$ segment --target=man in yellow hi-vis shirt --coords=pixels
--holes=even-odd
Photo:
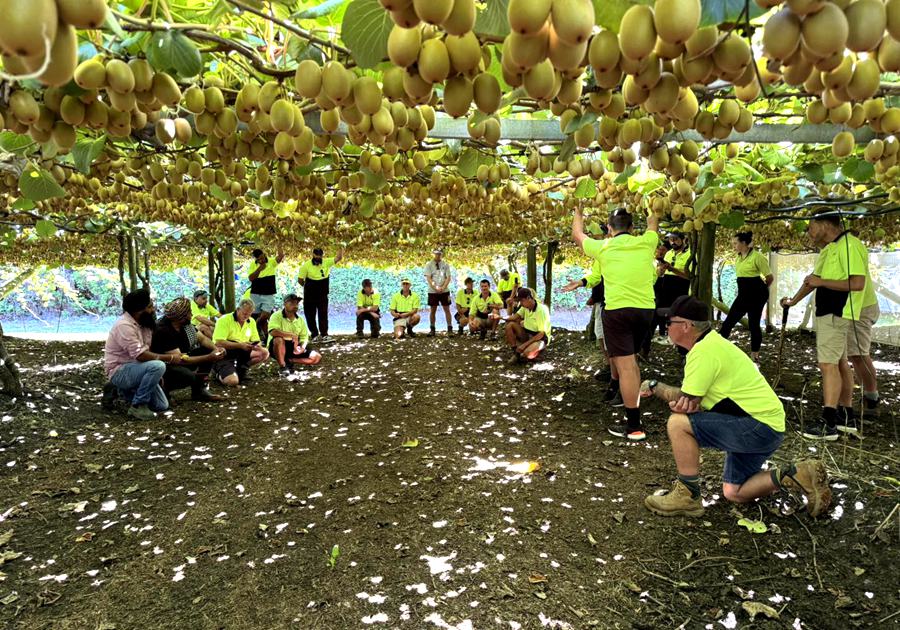
[[[470,310],[470,305],[473,298],[476,295],[474,289],[474,281],[471,277],[467,277],[464,282],[464,287],[457,292],[456,301],[457,310],[455,317],[458,324],[458,335],[464,334],[465,328],[468,324],[471,315]]]
[[[380,309],[381,299],[380,295],[374,288],[371,279],[364,279],[362,282],[362,287],[357,296],[356,321],[356,336],[361,339],[364,335],[364,322],[369,320],[372,339],[379,337],[381,325],[380,323],[381,317]]]
[[[266,339],[268,320],[271,314],[275,309],[275,301],[277,268],[284,258],[284,254],[279,244],[275,260],[270,259],[262,249],[254,249],[252,253],[253,259],[248,270],[248,278],[251,284],[250,289],[250,298],[253,302],[259,314],[256,323],[257,328],[262,339]]]
[[[298,283],[304,288],[304,314],[312,339],[325,343],[331,342],[332,338],[328,334],[328,301],[330,272],[333,266],[342,260],[344,251],[340,248],[334,257],[325,258],[322,248],[315,248],[311,259],[306,261],[301,265],[298,276]]]
[[[411,289],[411,281],[407,278],[403,278],[401,285],[401,290],[393,295],[390,304],[390,311],[393,318],[394,339],[401,339],[404,335],[404,331],[411,337],[415,337],[414,326],[419,323],[420,319],[419,311],[421,307],[420,297]]]

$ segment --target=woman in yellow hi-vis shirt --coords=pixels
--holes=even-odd
[[[758,364],[762,337],[760,322],[763,310],[769,298],[769,287],[773,280],[767,258],[752,246],[752,232],[743,232],[735,235],[733,242],[738,256],[734,264],[737,278],[738,292],[725,321],[721,326],[720,335],[727,340],[733,328],[743,316],[747,314],[751,340],[751,357]]]

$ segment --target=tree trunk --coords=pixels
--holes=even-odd
[[[120,292],[123,298],[128,292],[128,291],[125,281],[125,270],[127,251],[127,239],[125,235],[120,233],[118,236],[119,247],[118,266],[120,286]]]
[[[138,287],[138,277],[137,270],[138,260],[135,240],[133,236],[127,237],[128,249],[128,262],[129,284],[129,291],[134,292]]]
[[[778,289],[778,256],[774,251],[769,251],[768,258],[771,272],[773,276],[773,282],[769,288],[769,298],[766,307],[766,331],[769,333],[775,330],[773,319],[773,313],[779,312],[780,308]]]
[[[553,259],[558,248],[559,242],[554,240],[547,243],[547,253],[543,267],[543,277],[545,288],[544,302],[549,308],[552,304],[553,264]]]
[[[715,248],[715,233],[716,225],[713,223],[705,223],[700,236],[699,255],[695,273],[697,278],[696,288],[694,292],[695,297],[706,304],[712,304],[713,292],[713,272]]]
[[[0,393],[13,398],[22,396],[23,390],[20,375],[16,364],[7,351],[3,338],[3,333],[2,324],[0,324]]]
[[[30,278],[36,272],[36,268],[31,267],[27,269],[5,284],[0,290],[0,302],[14,291],[22,284]]]
[[[208,291],[210,295],[210,302],[214,303],[213,296],[215,295],[216,273],[216,258],[214,246],[210,244],[207,247],[208,282]]]
[[[527,266],[526,273],[527,277],[526,281],[529,288],[536,291],[537,285],[537,275],[536,262],[537,250],[536,245],[530,243],[527,247]]]
[[[224,251],[223,262],[224,298],[224,312],[229,312],[235,310],[236,304],[235,288],[234,269],[234,252],[232,244],[227,244]]]

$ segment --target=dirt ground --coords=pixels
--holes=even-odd
[[[671,484],[674,473],[660,402],[645,405],[649,442],[625,445],[604,431],[617,412],[600,402],[603,387],[591,377],[599,358],[580,334],[560,331],[542,363],[509,367],[501,345],[445,336],[404,340],[343,338],[323,350],[324,362],[285,381],[270,366],[257,370],[255,383],[229,393],[225,403],[201,405],[179,395],[174,411],[146,424],[100,410],[101,345],[6,340],[30,392],[23,401],[0,408],[0,627],[108,630],[155,628],[434,628],[462,630],[492,628],[822,628],[895,627],[900,623],[900,583],[898,577],[900,458],[896,417],[900,352],[878,348],[884,403],[880,418],[866,423],[863,440],[853,438],[824,446],[802,441],[794,431],[815,416],[820,397],[811,336],[789,337],[781,393],[788,411],[789,434],[775,461],[819,455],[828,465],[836,502],[827,516],[813,522],[795,500],[774,497],[753,505],[732,506],[720,499],[720,454],[704,452],[705,516],[695,519],[654,517],[641,504],[646,495]],[[659,345],[643,374],[678,383],[680,373],[673,349]],[[772,378],[776,370],[775,335],[767,338],[763,371]],[[763,524],[757,534],[738,522]]]

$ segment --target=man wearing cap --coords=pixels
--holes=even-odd
[[[438,305],[442,306],[445,316],[448,334],[452,334],[452,327],[450,311],[450,294],[448,289],[451,279],[452,272],[448,263],[442,259],[442,249],[433,250],[434,258],[427,263],[424,269],[424,274],[428,287],[428,305],[430,309],[430,329],[429,336],[436,336],[436,314]]]
[[[192,315],[191,300],[180,296],[166,305],[164,316],[158,320],[156,328],[153,332],[150,350],[163,355],[182,358],[179,364],[167,364],[162,383],[163,390],[170,400],[173,391],[190,387],[193,400],[202,402],[219,401],[222,397],[210,393],[207,387],[208,376],[212,365],[225,357],[225,350],[216,346],[211,339],[197,329],[191,322]]]
[[[208,292],[202,289],[194,292],[193,299],[190,304],[192,318],[190,323],[206,337],[211,338],[215,325],[215,321],[221,314],[209,301]]]
[[[298,316],[299,305],[302,300],[297,294],[287,294],[283,300],[284,308],[272,315],[270,322],[270,331],[269,348],[272,355],[280,367],[282,376],[289,374],[293,365],[316,365],[321,361],[322,355],[308,347],[310,335],[309,331],[303,319]]]
[[[456,301],[457,311],[454,316],[458,324],[458,334],[463,336],[465,328],[469,323],[470,317],[470,305],[473,298],[476,295],[473,287],[474,281],[471,277],[467,277],[464,282],[464,288],[459,289],[456,296]]]
[[[421,306],[419,296],[411,290],[411,280],[405,276],[401,282],[401,290],[392,296],[389,309],[393,318],[394,339],[401,339],[404,335],[404,331],[411,337],[415,337],[414,326],[420,322],[419,310]]]
[[[521,284],[520,274],[505,269],[500,272],[500,279],[498,283],[497,289],[506,309],[508,314],[512,314],[515,308],[516,296]]]
[[[250,368],[267,360],[269,356],[268,350],[260,345],[260,338],[255,321],[251,316],[254,311],[255,306],[252,300],[242,299],[235,311],[221,316],[216,323],[213,336],[214,343],[226,351],[225,358],[215,364],[212,371],[223,385],[235,387],[241,383],[250,381],[247,375]]]
[[[156,417],[156,413],[168,409],[168,399],[160,386],[167,364],[180,364],[181,358],[161,354],[149,350],[153,331],[156,326],[156,315],[155,306],[147,289],[139,289],[124,296],[122,304],[123,314],[112,326],[104,347],[104,364],[108,382],[103,389],[102,406],[110,411],[118,395],[130,402],[128,415],[140,420],[149,420]]]
[[[371,279],[364,279],[362,282],[362,287],[357,296],[356,321],[356,336],[363,339],[364,333],[364,325],[367,320],[370,324],[371,338],[377,338],[380,334],[380,321],[381,317],[380,308],[380,295],[374,288]]]
[[[686,245],[685,236],[682,232],[671,232],[668,238],[670,248],[665,254],[661,265],[663,273],[657,308],[669,308],[675,299],[683,295],[688,295],[690,291],[690,271],[691,253],[690,248]]]
[[[328,296],[330,288],[330,272],[333,266],[342,260],[344,251],[341,247],[334,257],[324,258],[324,251],[320,248],[315,248],[311,259],[306,261],[301,265],[298,276],[298,282],[304,289],[304,315],[312,340],[318,339],[325,343],[331,342],[332,338],[328,334]]]
[[[699,516],[705,513],[701,498],[699,470],[699,448],[710,448],[726,452],[723,479],[723,495],[731,502],[746,503],[781,490],[796,490],[806,495],[808,513],[815,518],[830,505],[831,494],[823,464],[815,460],[806,460],[763,471],[763,466],[782,443],[785,426],[785,415],[782,403],[749,357],[732,343],[712,329],[708,306],[690,296],[681,296],[673,303],[668,320],[668,334],[674,344],[688,351],[681,388],[646,380],[640,389],[643,397],[654,395],[669,403],[672,413],[668,418],[667,428],[678,473],[678,477],[669,493],[647,496],[644,506],[661,516]]]
[[[275,307],[275,303],[277,268],[284,258],[283,252],[279,244],[275,260],[269,259],[266,253],[261,248],[254,249],[252,253],[253,259],[249,267],[248,278],[251,284],[250,289],[250,297],[259,313],[256,323],[259,334],[264,338],[267,333],[267,322]]]
[[[472,297],[470,302],[469,321],[470,330],[473,335],[477,332],[483,341],[489,329],[491,334],[491,339],[495,339],[500,319],[500,312],[504,305],[502,298],[495,292],[491,290],[490,282],[487,278],[480,281],[480,292]]]
[[[639,406],[640,372],[636,355],[649,331],[656,307],[653,292],[655,276],[653,261],[659,238],[658,233],[659,218],[651,213],[647,218],[647,230],[640,236],[633,235],[633,216],[622,207],[611,213],[608,220],[609,239],[591,239],[585,233],[581,209],[576,210],[572,228],[572,237],[586,254],[598,262],[604,284],[605,304],[602,316],[605,342],[611,365],[610,385],[604,399],[612,402],[618,395],[625,408],[626,421],[607,429],[611,434],[634,441],[646,440],[646,436],[641,422]]]
[[[514,353],[510,360],[510,364],[536,360],[549,343],[551,338],[551,325],[549,309],[546,305],[537,301],[532,290],[521,286],[514,298],[521,305],[516,313],[506,318],[507,324],[505,331],[507,344],[512,348]]]

